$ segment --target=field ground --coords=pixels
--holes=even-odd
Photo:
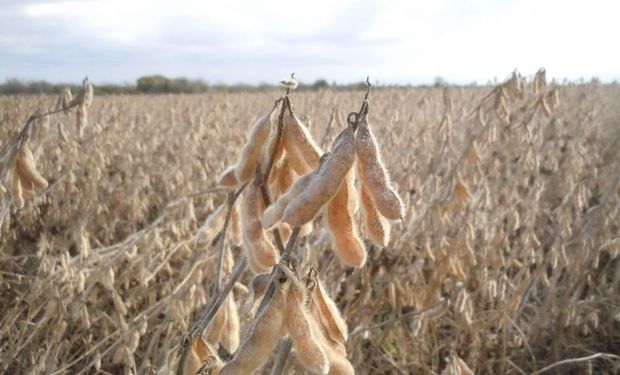
[[[369,117],[392,178],[407,206],[405,221],[395,223],[390,245],[382,249],[370,245],[367,263],[361,270],[346,269],[334,256],[321,219],[294,253],[302,266],[315,265],[323,271],[322,279],[343,313],[349,327],[348,356],[359,374],[438,374],[458,355],[475,373],[533,373],[559,361],[602,353],[620,354],[620,85],[593,84],[556,87],[560,103],[545,114],[539,98],[552,107],[553,86],[535,89],[527,83],[524,99],[506,95],[506,114],[494,98],[485,99],[493,87],[380,89],[371,91]],[[209,303],[213,286],[215,250],[208,245],[210,238],[194,239],[205,218],[226,199],[226,191],[211,191],[221,170],[234,163],[252,123],[270,110],[281,91],[168,96],[96,96],[83,135],[78,140],[74,114],[52,116],[30,140],[38,169],[51,185],[17,210],[7,206],[11,194],[3,193],[4,220],[0,232],[0,373],[106,373],[155,372]],[[354,91],[291,92],[291,104],[324,149],[339,130],[330,119],[335,111],[342,115],[358,109],[364,92]],[[35,110],[54,106],[53,96],[0,97],[0,140],[3,145]],[[557,365],[550,373],[620,373],[618,357],[602,355],[593,359]],[[237,291],[235,296],[243,328],[250,317],[253,295]],[[288,373],[300,370],[295,359],[290,359]],[[231,246],[235,262],[242,256],[239,246]],[[247,285],[252,280],[248,271],[241,280]],[[434,306],[432,313],[416,314]]]

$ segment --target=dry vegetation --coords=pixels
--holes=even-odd
[[[571,372],[576,373],[616,373],[620,371],[620,168],[620,87],[614,85],[547,86],[542,75],[521,81],[517,75],[499,87],[378,89],[371,92],[368,119],[380,148],[385,168],[359,156],[342,184],[328,189],[333,198],[312,225],[304,225],[291,256],[294,260],[266,309],[257,309],[268,282],[246,270],[203,335],[206,341],[189,339],[190,357],[182,359],[185,373],[228,366],[247,370],[261,356],[271,356],[262,371],[269,374],[279,344],[293,348],[284,373],[340,367],[345,374],[348,359],[359,374],[434,374]],[[251,270],[267,269],[278,259],[278,245],[250,212],[265,210],[259,186],[251,181],[227,221],[227,188],[214,188],[225,169],[253,151],[245,142],[256,120],[267,115],[283,92],[213,93],[196,96],[96,96],[88,112],[88,126],[69,112],[37,122],[28,144],[42,181],[17,209],[9,180],[3,181],[0,240],[0,371],[8,373],[164,373],[178,362],[181,342],[250,250],[266,256],[249,259]],[[344,115],[359,108],[363,93],[350,91],[291,92],[290,103],[319,145],[305,144],[307,154],[317,147],[328,150],[346,124]],[[55,97],[0,97],[0,141],[5,146],[37,110],[54,108]],[[401,195],[405,208],[403,221],[387,221],[400,215],[399,207],[381,203],[372,182],[383,181],[384,196]],[[302,170],[279,176],[270,189],[274,199],[283,196]],[[220,181],[234,186],[236,175],[250,182],[253,168],[229,169]],[[301,226],[299,210],[280,203],[285,221]],[[367,254],[342,255],[363,238]],[[296,166],[309,172],[325,160],[307,159]],[[230,227],[223,243],[217,233],[226,221]],[[278,227],[286,240],[291,230],[281,223]],[[332,241],[329,228],[346,234]],[[348,211],[360,191],[359,209]],[[288,333],[292,340],[279,340]]]

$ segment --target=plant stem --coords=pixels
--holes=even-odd
[[[290,352],[292,348],[292,341],[290,338],[286,338],[281,344],[273,367],[270,375],[278,375],[282,374],[286,365]]]
[[[229,192],[227,199],[227,212],[225,221],[223,227],[218,235],[218,239],[220,247],[218,254],[216,274],[216,292],[220,292],[222,284],[222,274],[224,253],[226,249],[226,241],[227,229],[229,226],[231,221],[232,215],[236,201],[243,191],[247,185],[246,183],[237,190],[238,191],[233,192]]]
[[[277,281],[283,273],[279,267],[275,266],[272,271],[270,277],[270,281],[267,288],[260,305],[255,316],[258,316],[259,312],[263,310],[268,304],[271,300],[276,290]],[[295,227],[292,232],[288,241],[285,249],[280,258],[280,263],[285,264],[288,260],[293,249],[299,233],[300,229],[299,227]]]
[[[243,258],[235,267],[228,281],[214,302],[200,320],[196,322],[190,331],[190,337],[195,337],[201,334],[224,301],[247,266],[247,259]]]
[[[183,375],[183,364],[189,353],[189,345],[191,339],[201,335],[204,330],[213,318],[244,271],[247,265],[247,258],[242,258],[233,271],[227,283],[219,293],[217,297],[205,312],[201,319],[194,324],[190,330],[187,336],[183,337],[181,347],[181,355],[179,359],[176,373],[179,375]]]

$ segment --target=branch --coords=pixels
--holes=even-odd
[[[397,322],[408,318],[420,315],[435,308],[449,300],[444,298],[439,301],[428,308],[424,310],[418,311],[411,311],[401,315],[395,318],[389,319],[371,326],[365,327],[358,327],[349,334],[349,337],[368,331],[380,328]]]
[[[238,191],[232,192],[234,191],[229,192],[227,199],[227,212],[224,224],[219,234],[218,233],[219,246],[220,246],[218,254],[216,274],[216,290],[218,293],[221,291],[223,263],[224,254],[226,247],[226,238],[227,230],[230,224],[234,207],[236,201],[247,185],[246,183],[237,190]]]
[[[236,266],[223,290],[219,293],[217,297],[207,310],[200,320],[196,322],[190,330],[189,334],[183,337],[181,345],[182,351],[178,362],[177,373],[179,375],[183,374],[183,364],[189,353],[189,347],[190,339],[201,335],[204,330],[213,318],[244,271],[247,265],[247,259],[243,258]]]
[[[202,334],[202,332],[206,327],[224,301],[247,266],[247,259],[243,258],[235,267],[228,281],[214,302],[200,320],[194,325],[190,331],[189,337],[193,338]]]
[[[594,359],[599,358],[611,359],[620,360],[620,356],[608,353],[597,353],[590,356],[584,357],[567,359],[556,362],[539,370],[532,373],[532,375],[537,375],[550,370],[556,367],[567,364],[574,363],[589,361]]]
[[[281,344],[276,360],[274,361],[274,365],[271,372],[271,375],[278,375],[282,374],[286,365],[290,352],[292,348],[292,341],[290,338],[286,338]]]

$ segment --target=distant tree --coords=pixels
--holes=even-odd
[[[208,91],[208,86],[204,81],[198,80],[192,80],[185,78],[170,79],[164,76],[158,75],[153,75],[151,76],[145,76],[138,79],[136,85],[136,90],[141,93],[198,93]]]
[[[25,85],[20,81],[16,79],[7,79],[3,85],[2,84],[2,89],[1,93],[4,95],[14,95],[22,93],[25,91]]]
[[[448,84],[446,80],[442,77],[440,76],[436,76],[434,79],[433,87],[443,87],[448,86]]]
[[[159,75],[154,75],[152,76],[148,76],[142,77],[138,79],[136,87],[139,92],[146,93],[164,93],[168,92],[170,83],[169,79],[163,76]]]
[[[329,87],[329,84],[327,80],[323,79],[318,79],[311,85],[312,89],[316,90],[321,89],[325,89]]]

